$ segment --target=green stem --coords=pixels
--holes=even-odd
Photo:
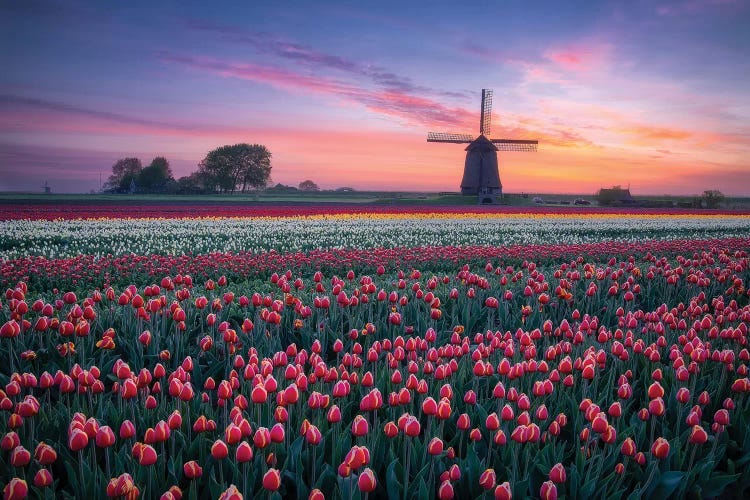
[[[655,472],[658,467],[656,463],[654,463],[654,465],[648,478],[644,485],[640,490],[640,494],[642,497],[645,493],[650,484],[653,479]]]

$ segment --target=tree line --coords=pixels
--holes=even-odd
[[[145,169],[138,158],[124,158],[117,161],[112,167],[112,173],[103,187],[103,191],[115,193],[202,193],[234,193],[239,191],[244,193],[252,189],[262,189],[269,183],[271,171],[271,153],[264,145],[243,143],[239,144],[221,146],[209,152],[198,165],[198,169],[190,174],[175,180],[167,158],[155,157]]]

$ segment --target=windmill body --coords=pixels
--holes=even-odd
[[[434,142],[466,144],[466,157],[461,185],[461,193],[465,195],[478,195],[480,203],[497,203],[502,197],[502,186],[499,174],[497,151],[537,151],[538,140],[489,139],[490,134],[492,99],[492,90],[482,89],[482,103],[480,123],[480,135],[475,138],[467,134],[439,133],[429,132],[427,142]]]

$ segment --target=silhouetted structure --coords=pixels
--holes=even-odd
[[[468,134],[442,133],[428,132],[427,142],[434,142],[468,144],[463,177],[461,184],[461,193],[465,195],[475,194],[479,196],[479,203],[496,203],[502,196],[502,186],[499,175],[497,151],[524,151],[533,152],[537,150],[538,140],[489,139],[491,123],[492,89],[482,89],[482,95],[480,126],[480,135],[475,138]]]
[[[633,205],[637,203],[630,193],[629,189],[622,188],[619,186],[615,186],[611,188],[602,188],[597,195],[597,200],[598,204],[603,206],[612,205]]]

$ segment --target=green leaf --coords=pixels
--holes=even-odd
[[[730,474],[718,475],[718,474],[711,477],[703,486],[703,495],[706,497],[716,497],[721,495],[726,487],[736,481],[742,474],[736,474],[728,475]]]
[[[391,461],[387,469],[386,474],[386,478],[388,486],[388,496],[389,500],[399,500],[401,497],[401,493],[403,486],[399,480],[395,468],[397,461]]]
[[[685,476],[685,472],[681,471],[668,471],[663,473],[662,473],[656,486],[656,487],[651,495],[656,498],[665,498],[671,495],[677,488],[683,480]]]
[[[418,498],[423,499],[425,499],[429,497],[428,495],[428,491],[427,486],[424,479],[420,479],[419,484],[419,489],[418,487],[419,494]]]
[[[581,498],[590,498],[592,497],[597,485],[597,479],[589,481],[583,485],[580,492]]]

